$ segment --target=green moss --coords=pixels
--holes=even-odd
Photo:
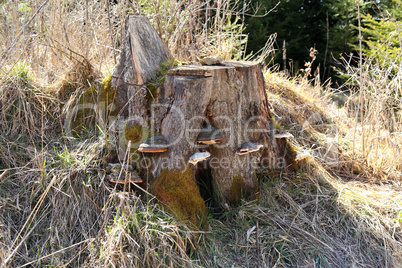
[[[104,103],[105,105],[106,112],[109,114],[115,111],[110,111],[109,108],[110,108],[110,104],[113,104],[115,99],[115,91],[112,87],[111,85],[112,75],[110,75],[101,82],[98,87],[94,84],[92,85],[84,91],[80,99],[80,103],[82,104],[87,103],[95,104],[97,100],[97,88],[99,91],[99,103]],[[101,107],[103,107],[102,104]]]
[[[119,141],[120,146],[123,148],[127,148],[129,140],[130,142],[131,140],[131,153],[134,153],[138,148],[140,144],[146,140],[154,135],[154,132],[153,132],[146,126],[141,125],[137,123],[131,124],[133,123],[127,123],[123,131],[123,136]]]
[[[159,84],[163,84],[164,82],[169,69],[171,69],[179,65],[180,63],[179,61],[174,58],[171,58],[166,61],[161,63],[161,64],[157,71],[157,81]]]
[[[94,103],[96,99],[96,86],[94,85],[92,85],[84,91],[81,98],[80,103]]]
[[[275,129],[281,129],[281,127],[274,117],[272,115],[271,119],[275,127]]]
[[[115,116],[119,113],[119,109],[116,107],[115,100],[116,90],[113,88],[111,83],[112,79],[112,75],[110,75],[104,79],[100,84],[99,101],[99,103],[103,103],[106,111],[106,114],[110,116]]]
[[[111,80],[112,82],[112,75],[110,75],[104,79],[100,84],[101,87],[100,92],[100,101],[105,101],[109,103],[110,103],[114,102],[115,96],[115,91],[112,87]]]
[[[76,105],[79,104],[78,109],[71,121],[71,130],[74,135],[79,136],[86,130],[87,131],[94,127],[95,118],[96,115],[92,105],[95,101],[96,97],[96,87],[97,86],[93,85],[85,90],[82,95],[78,102],[76,102]],[[87,106],[85,105],[90,104]]]
[[[107,76],[100,84],[93,84],[84,91],[81,96],[79,100],[75,102],[75,105],[81,105],[75,116],[73,118],[71,124],[73,134],[77,136],[81,134],[83,129],[88,128],[92,128],[95,121],[96,115],[94,108],[97,101],[100,105],[98,106],[104,111],[107,116],[116,116],[118,113],[118,109],[115,108],[115,91],[111,85],[112,75]],[[66,84],[67,87],[70,84]]]
[[[143,129],[141,125],[137,123],[131,126],[127,125],[126,124],[124,131],[124,137],[126,141],[131,141],[132,143],[136,143],[140,141],[142,137],[143,131]]]
[[[185,169],[178,169],[170,170],[166,169],[162,170],[158,177],[156,179],[152,187],[152,192],[161,203],[163,205],[173,214],[191,227],[199,230],[208,228],[206,209],[204,201],[201,196],[199,189],[195,182],[193,172],[189,167]]]
[[[164,84],[169,69],[171,69],[180,64],[180,62],[173,58],[171,58],[166,61],[161,63],[160,67],[157,70],[157,76],[155,79],[151,80],[146,83],[148,89],[146,99],[147,97],[147,104],[150,105],[150,104],[153,100],[157,98],[158,94],[158,88]]]
[[[229,195],[229,202],[234,205],[238,205],[239,204],[241,199],[244,197],[247,190],[247,185],[243,177],[239,174],[239,175],[234,176],[232,180],[232,183]]]

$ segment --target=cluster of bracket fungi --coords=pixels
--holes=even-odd
[[[210,145],[220,143],[223,137],[221,131],[212,125],[208,125],[201,129],[196,141],[197,148],[194,154],[189,157],[188,163],[195,165],[199,162],[206,160],[211,156],[207,149]],[[167,151],[169,147],[169,142],[161,135],[156,135],[147,140],[143,143],[139,145],[138,151],[145,153],[162,153]],[[252,142],[248,141],[240,145],[234,152],[238,155],[244,155],[256,152],[263,148],[263,145],[257,142]],[[110,168],[108,177],[111,182],[116,183],[126,183],[126,181],[119,179],[121,174],[115,174],[118,170],[121,173],[122,168],[121,164],[115,164],[116,166],[111,166]],[[128,182],[133,183],[139,183],[144,182],[135,171],[129,170],[129,177]],[[277,139],[288,138],[292,136],[291,134],[285,131],[277,130],[276,129],[274,137]]]
[[[188,163],[195,165],[199,162],[204,161],[212,155],[205,149],[210,145],[220,143],[223,137],[221,131],[213,126],[209,125],[209,126],[202,128],[197,138],[196,142],[198,146],[197,151],[189,158]],[[164,152],[168,150],[168,142],[162,135],[157,135],[145,141],[144,143],[140,144],[138,151],[146,153],[157,153]],[[236,150],[236,154],[243,155],[258,151],[264,146],[256,142],[245,142]]]

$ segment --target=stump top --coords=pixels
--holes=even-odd
[[[255,66],[260,64],[258,62],[236,61],[227,61],[220,64],[214,65],[202,65],[194,63],[194,64],[183,65],[169,70],[167,75],[171,75],[194,76],[201,76],[208,77],[212,76],[212,72],[216,70],[221,70],[239,68],[247,68]]]

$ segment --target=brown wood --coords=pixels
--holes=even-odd
[[[189,65],[179,68],[175,68],[168,71],[168,75],[188,76],[201,76],[208,77],[212,76],[212,71],[204,68],[200,68],[200,65]]]
[[[182,66],[169,70],[163,86],[159,88],[154,100],[150,102],[147,98],[147,89],[144,82],[155,77],[157,68],[169,55],[155,31],[145,17],[137,15],[128,17],[126,28],[128,30],[120,61],[113,75],[112,85],[117,89],[117,102],[120,107],[128,107],[124,114],[154,135],[161,134],[171,144],[166,152],[143,154],[137,161],[137,166],[141,174],[155,179],[164,168],[172,170],[194,169],[193,176],[203,179],[199,174],[209,174],[212,179],[213,189],[222,203],[227,202],[236,203],[244,195],[254,195],[257,191],[257,183],[255,173],[262,165],[269,169],[283,168],[292,163],[292,152],[285,139],[275,139],[274,134],[275,129],[265,92],[264,80],[260,64],[253,62],[223,62],[217,65],[206,66],[198,64]],[[210,151],[211,157],[194,165],[188,164],[188,160],[199,148],[196,139],[205,124],[211,124],[222,132],[223,137],[220,143],[207,146],[202,145],[202,150]],[[262,143],[263,149],[242,156],[235,153],[242,144],[248,141]],[[140,162],[147,157],[153,164],[146,168]],[[142,140],[149,138],[144,136]]]
[[[117,89],[115,104],[118,110],[122,110],[122,114],[128,116],[128,108],[127,103],[132,101],[137,95],[141,96],[146,95],[146,88],[143,86],[150,80],[156,78],[156,71],[163,62],[168,60],[171,55],[155,30],[150,23],[146,16],[134,14],[129,14],[126,19],[124,43],[121,50],[120,59],[112,75],[112,86]]]
[[[211,76],[190,76],[176,75],[181,73],[181,69],[188,70],[189,66],[179,67],[171,71],[165,82],[163,91],[156,102],[167,106],[157,111],[155,131],[162,134],[169,141],[174,143],[165,154],[155,156],[156,159],[172,159],[170,163],[165,163],[170,169],[181,168],[197,149],[196,139],[205,121],[222,131],[223,138],[220,144],[211,145],[206,148],[212,156],[205,162],[201,162],[196,165],[201,169],[205,168],[212,176],[214,190],[223,202],[227,201],[236,202],[240,194],[250,195],[255,193],[257,188],[255,172],[263,160],[267,168],[280,168],[286,166],[285,160],[275,162],[275,156],[285,156],[287,148],[282,148],[283,152],[278,152],[279,147],[273,136],[275,127],[271,119],[271,115],[266,97],[263,77],[260,64],[249,62],[225,62],[223,66],[193,66],[200,72],[211,73]],[[247,141],[258,142],[264,146],[260,151],[238,156],[235,152],[237,148]],[[157,176],[162,166],[154,167],[153,175]],[[237,185],[233,185],[233,180],[237,180]]]

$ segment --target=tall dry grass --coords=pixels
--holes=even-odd
[[[400,72],[395,73],[391,70],[399,69],[401,67],[395,65],[395,62],[389,62],[389,66],[383,66],[376,63],[373,59],[367,58],[361,68],[361,75],[357,69],[347,65],[347,71],[351,81],[359,81],[359,87],[363,96],[361,99],[359,96],[360,92],[352,93],[348,97],[345,104],[349,113],[358,121],[354,121],[353,131],[349,135],[353,135],[354,141],[353,145],[360,153],[360,158],[369,164],[383,170],[388,170],[394,178],[400,177],[402,171],[400,163],[402,158],[400,144],[402,144],[402,107],[401,96],[402,90],[401,85],[402,77]]]
[[[150,202],[144,202],[150,198],[144,191],[136,189],[123,193],[121,188],[107,183],[101,157],[107,156],[108,147],[113,141],[104,136],[95,137],[88,132],[87,137],[73,140],[64,133],[64,103],[69,103],[97,80],[110,74],[119,59],[119,47],[123,43],[125,19],[130,12],[141,12],[147,15],[174,56],[183,61],[195,60],[197,56],[217,54],[227,59],[244,57],[243,53],[247,38],[242,32],[243,25],[237,13],[239,3],[223,0],[212,4],[201,1],[108,1],[60,1],[36,0],[32,1],[3,1],[0,5],[0,174],[0,266],[19,267],[35,267],[48,266],[67,267],[98,266],[141,267],[174,266],[197,267],[197,254],[191,254],[204,237],[190,230]],[[241,2],[243,10],[248,9]]]
[[[195,60],[195,56],[218,54],[226,59],[238,59],[243,58],[247,37],[243,32],[244,25],[241,20],[241,15],[238,10],[247,12],[250,4],[241,2],[224,0],[211,3],[198,0],[190,3],[183,0],[179,1],[163,0],[131,2],[126,0],[113,2],[107,1],[78,1],[32,1],[28,2],[20,1],[9,1],[1,4],[1,13],[2,29],[0,33],[0,46],[2,50],[0,65],[2,73],[10,73],[14,64],[20,61],[28,62],[36,79],[46,83],[51,83],[64,78],[65,70],[75,69],[75,62],[89,61],[97,71],[104,75],[109,73],[117,62],[124,35],[124,21],[128,13],[137,12],[143,13],[149,17],[161,37],[175,57],[182,61]]]
[[[402,221],[402,189],[400,181],[401,175],[398,166],[392,165],[394,155],[383,155],[390,160],[385,168],[373,162],[364,161],[362,148],[358,146],[359,132],[354,135],[356,111],[337,103],[349,99],[344,96],[340,99],[339,94],[332,94],[330,86],[324,90],[319,86],[313,86],[303,77],[289,79],[285,75],[276,73],[266,73],[268,99],[272,106],[277,122],[295,136],[290,140],[300,153],[299,170],[294,174],[267,175],[263,189],[270,192],[264,195],[263,201],[271,210],[268,215],[275,226],[279,220],[290,229],[278,230],[282,235],[302,229],[299,234],[286,237],[279,245],[283,245],[292,256],[288,261],[280,257],[280,262],[295,261],[292,266],[303,265],[300,258],[304,258],[311,263],[315,263],[305,255],[306,251],[299,251],[294,248],[299,244],[311,249],[312,239],[318,239],[322,242],[315,241],[314,249],[323,248],[317,252],[316,259],[325,267],[341,267],[357,265],[372,267],[397,267],[402,259]],[[338,261],[340,256],[351,262]],[[280,241],[281,237],[273,236]],[[280,215],[280,219],[276,219],[276,215]],[[357,129],[361,126],[358,122]]]

